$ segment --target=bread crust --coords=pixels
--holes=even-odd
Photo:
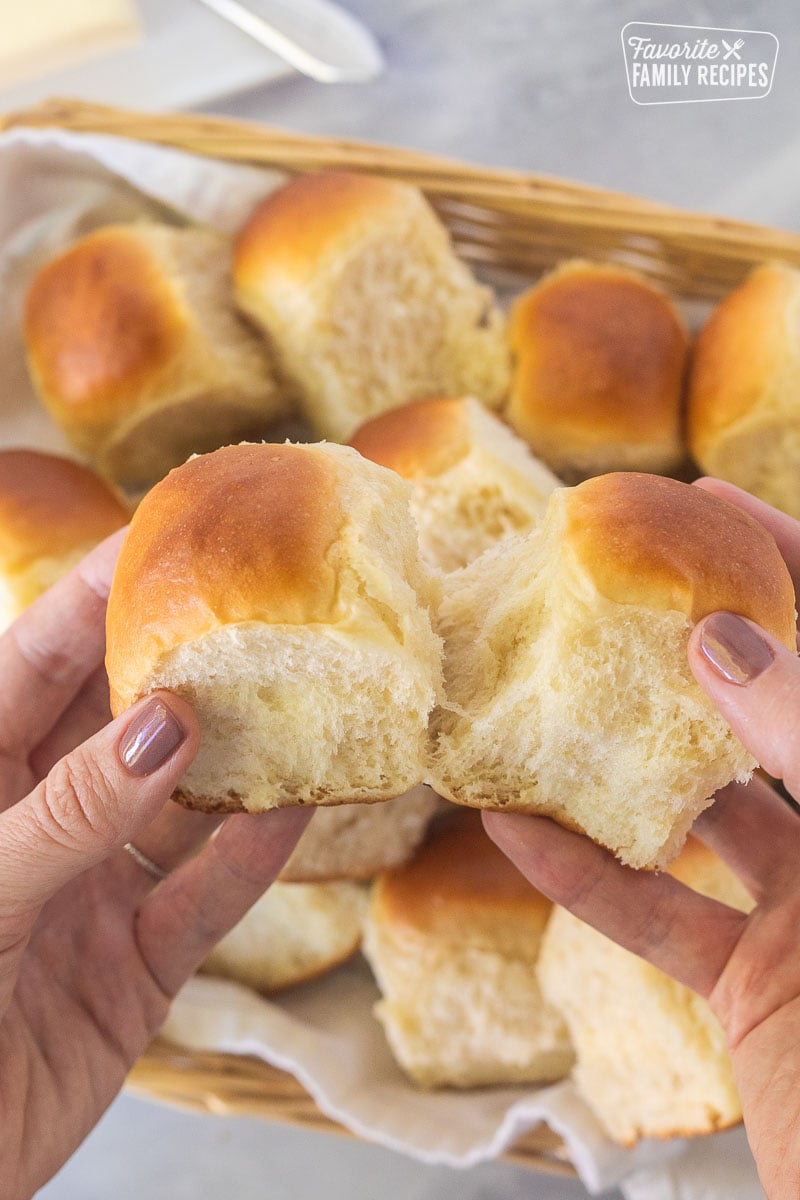
[[[708,318],[695,343],[689,375],[687,423],[690,448],[698,463],[711,472],[714,468],[714,451],[720,438],[740,422],[773,418],[798,419],[797,381],[800,374],[800,351],[797,344],[797,313],[800,302],[800,271],[781,262],[768,262],[755,269],[742,284],[727,295]]]
[[[285,414],[292,399],[277,386],[265,344],[235,311],[230,276],[228,239],[214,230],[144,222],[104,227],[81,239],[43,267],[30,284],[25,306],[25,337],[30,373],[41,399],[78,450],[106,474],[137,491],[152,484],[194,452],[212,450],[233,440],[262,435],[271,421]]]
[[[57,256],[37,274],[28,292],[25,310],[25,334],[31,368],[40,392],[55,418],[67,429],[78,426],[82,431],[104,428],[117,419],[120,409],[129,412],[145,403],[153,377],[166,370],[182,348],[188,333],[188,316],[159,264],[132,227],[117,226],[99,230]]]
[[[436,819],[424,844],[409,863],[383,874],[376,884],[373,900],[373,920],[396,924],[419,935],[443,934],[459,929],[469,939],[468,929],[478,930],[481,918],[496,920],[506,915],[518,921],[527,917],[541,932],[552,908],[551,902],[534,888],[488,837],[477,814],[457,810]]]
[[[669,299],[641,276],[620,266],[575,260],[561,265],[515,301],[510,320],[511,347],[516,363],[507,415],[511,424],[557,472],[581,475],[626,466],[660,470],[678,464],[683,456],[681,433],[681,398],[688,343],[686,326]]]
[[[336,619],[337,579],[330,553],[344,518],[337,492],[338,468],[333,460],[309,447],[260,443],[233,446],[190,460],[151,490],[138,507],[122,549],[109,600],[107,623],[107,666],[115,715],[136,699],[136,685],[167,646],[198,638],[224,625],[250,621],[304,625]],[[239,811],[235,796],[223,811]],[[246,494],[246,505],[235,503]],[[202,493],[202,505],[193,502]],[[193,797],[193,806],[205,802]]]
[[[693,623],[721,608],[750,618],[794,651],[796,645],[794,585],[772,535],[749,514],[708,492],[671,479],[628,471],[600,476],[562,494],[567,512],[565,542],[603,597],[621,603],[642,604],[659,611],[682,611]]]
[[[0,451],[0,564],[3,570],[11,573],[25,569],[34,559],[66,556],[80,547],[93,545],[126,524],[131,516],[127,506],[111,486],[88,467],[61,456],[28,449]]]
[[[370,225],[380,225],[387,215],[401,214],[424,203],[417,191],[405,184],[371,175],[340,171],[324,171],[299,175],[272,193],[256,208],[237,237],[234,252],[234,277],[237,287],[247,292],[251,286],[261,286],[267,277],[288,277],[295,283],[312,283],[314,275],[328,256],[336,253],[338,247]]]
[[[356,431],[349,444],[365,457],[411,480],[419,476],[441,475],[469,453],[471,446],[469,423],[463,399],[450,397],[420,400],[390,410],[367,421]]]

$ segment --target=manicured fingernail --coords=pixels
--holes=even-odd
[[[718,612],[707,618],[701,626],[699,644],[702,654],[716,673],[728,682],[740,686],[748,685],[774,662],[773,651],[766,641],[742,618],[727,612]]]
[[[169,708],[160,700],[154,698],[133,720],[120,743],[119,752],[122,763],[133,776],[142,777],[150,775],[165,763],[186,738],[186,732]]]

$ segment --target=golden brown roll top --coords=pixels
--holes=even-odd
[[[509,365],[504,322],[489,288],[480,286],[454,252],[447,231],[418,189],[396,181],[344,172],[301,175],[267,197],[250,218],[237,239],[234,267],[235,290],[242,310],[263,329],[287,379],[297,393],[301,409],[319,435],[343,441],[367,418],[406,402],[431,396],[469,393],[497,406],[507,390]]]
[[[800,271],[783,263],[773,262],[760,266],[715,309],[696,340],[689,379],[688,427],[690,450],[705,471],[734,483],[800,519],[800,340],[797,333],[800,304]]]
[[[622,468],[666,472],[679,466],[684,456],[681,428],[681,402],[688,336],[681,318],[667,297],[634,272],[618,266],[577,260],[563,264],[516,300],[511,313],[510,334],[515,366],[507,417],[512,425],[557,473],[572,479]]]
[[[373,898],[374,919],[387,921],[424,936],[456,935],[460,930],[465,938],[473,942],[487,923],[494,927],[504,916],[514,921],[529,923],[529,932],[543,932],[552,907],[551,902],[534,888],[485,833],[479,815],[465,812],[454,812],[442,817],[432,828],[425,843],[410,862],[382,875],[376,883]]]
[[[348,448],[332,445],[260,444],[231,446],[187,462],[148,493],[137,510],[121,553],[107,609],[107,664],[114,713],[161,685],[179,690],[196,707],[203,731],[202,747],[182,786],[182,798],[198,807],[254,810],[286,803],[337,803],[383,799],[404,793],[423,779],[426,718],[439,689],[441,649],[430,625],[435,583],[421,561],[405,483]]]
[[[355,432],[349,444],[365,457],[390,469],[409,480],[424,476],[434,476],[442,474],[464,458],[473,446],[468,412],[464,398],[443,397],[426,399],[399,406],[370,419]]]
[[[328,557],[344,523],[336,464],[324,455],[289,445],[252,444],[227,447],[192,459],[152,489],[139,505],[121,555],[109,603],[108,669],[115,712],[131,703],[137,688],[129,681],[152,666],[164,649],[194,640],[222,626],[250,621],[294,625],[334,622],[345,614],[338,608],[337,573]]]
[[[313,290],[317,273],[325,271],[366,229],[379,227],[386,222],[414,220],[425,204],[416,188],[376,176],[336,171],[300,175],[268,196],[255,210],[236,240],[234,271],[236,285],[243,300],[249,293],[257,307],[260,293],[274,283],[277,287],[284,280],[294,289],[299,283]]]
[[[31,374],[41,398],[69,438],[106,473],[133,487],[151,483],[193,451],[218,445],[245,431],[257,430],[286,409],[286,401],[278,394],[264,346],[233,310],[228,240],[211,230],[177,228],[144,222],[105,227],[79,240],[40,270],[29,288],[25,312],[25,337]]]
[[[9,623],[95,545],[128,522],[129,510],[108,484],[87,467],[62,457],[33,450],[0,450],[0,576],[3,594],[1,623]]]
[[[561,483],[544,465],[532,456],[525,443],[474,397],[425,399],[387,411],[360,426],[350,443],[366,457],[396,471],[411,483],[412,508],[419,528],[422,551],[429,562],[447,572],[464,566],[500,540],[535,527],[543,516],[549,494]]]
[[[108,670],[115,713],[132,702],[137,692],[133,676],[146,674],[165,650],[195,640],[217,628],[249,621],[276,626],[346,626],[359,615],[366,620],[369,602],[362,605],[351,561],[366,548],[350,537],[350,515],[345,507],[351,471],[357,484],[372,471],[353,451],[331,445],[258,444],[233,445],[190,460],[149,492],[138,507],[121,554],[109,602]],[[406,498],[399,482],[390,499]],[[393,479],[381,472],[381,482]]]
[[[793,650],[795,646],[794,589],[789,572],[770,533],[748,514],[708,492],[671,479],[625,471],[598,477],[564,492],[555,503],[563,503],[565,512],[564,541],[572,549],[576,566],[587,570],[598,593],[618,603],[644,605],[656,611],[682,612],[694,623],[712,612],[725,609],[750,618]]]
[[[119,419],[119,407],[134,408],[146,403],[148,386],[154,374],[164,371],[184,345],[188,319],[160,265],[141,238],[124,226],[97,231],[54,259],[36,276],[27,296],[26,333],[36,382],[53,410],[58,410],[67,429],[77,422],[83,431],[103,430]]]
[[[774,261],[758,267],[715,308],[698,337],[693,354],[688,422],[692,450],[702,465],[705,448],[721,431],[762,406],[775,409],[786,406],[789,412],[797,406],[791,395],[775,388],[788,358],[800,364],[800,351],[790,314],[800,302],[800,270]]]

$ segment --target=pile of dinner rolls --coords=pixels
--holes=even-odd
[[[513,301],[509,315],[457,255],[446,229],[418,189],[383,178],[333,172],[297,176],[264,199],[233,242],[211,229],[144,222],[98,228],[38,270],[28,289],[23,332],[35,391],[82,461],[26,450],[0,451],[0,591],[6,624],[99,540],[131,519],[108,603],[107,666],[114,714],[157,687],[177,691],[193,705],[202,727],[201,749],[175,795],[184,806],[218,814],[309,804],[319,809],[277,884],[211,957],[205,968],[269,992],[315,977],[364,946],[384,997],[377,1010],[398,1063],[422,1087],[553,1081],[569,1073],[614,1138],[708,1132],[741,1117],[720,1032],[705,1004],[539,897],[484,835],[475,808],[538,812],[587,835],[634,868],[669,868],[694,887],[746,907],[727,868],[686,837],[696,816],[731,779],[746,780],[756,764],[692,679],[685,652],[693,623],[719,608],[744,614],[794,649],[796,598],[773,538],[744,512],[689,484],[695,462],[800,517],[800,359],[789,317],[800,294],[800,273],[778,263],[760,266],[713,314],[694,345],[676,304],[635,271],[610,263],[566,261]],[[285,442],[286,421],[301,421],[304,441]]]

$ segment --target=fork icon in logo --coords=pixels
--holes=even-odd
[[[739,51],[745,44],[744,39],[741,38],[737,39],[731,46],[723,37],[722,44],[727,52],[724,55],[724,61],[729,59],[732,56],[740,62],[741,58]]]

